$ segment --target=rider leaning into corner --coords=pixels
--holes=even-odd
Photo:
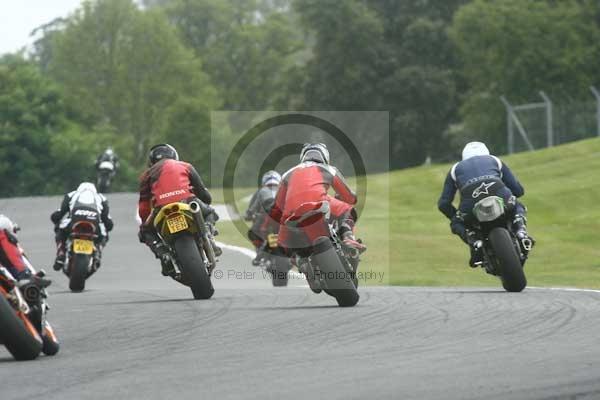
[[[254,193],[250,201],[249,206],[244,217],[248,221],[253,221],[252,226],[248,232],[248,237],[255,247],[257,255],[251,263],[256,266],[259,265],[261,256],[260,251],[266,238],[265,220],[268,219],[268,215],[274,203],[281,181],[281,175],[277,172],[272,170],[265,173],[261,180],[261,188]]]
[[[51,220],[55,226],[57,253],[53,269],[57,271],[61,270],[64,265],[66,253],[65,244],[71,228],[72,223],[82,219],[95,222],[99,230],[99,236],[96,243],[102,248],[108,242],[108,233],[112,230],[114,225],[109,213],[109,206],[106,197],[98,193],[94,184],[89,182],[83,182],[78,186],[77,190],[67,193],[63,198],[60,208],[51,214]]]
[[[212,198],[195,168],[190,164],[179,160],[179,155],[175,148],[168,144],[158,144],[151,148],[149,154],[149,167],[142,175],[140,179],[140,191],[138,208],[139,216],[142,222],[138,236],[140,241],[148,246],[157,258],[161,260],[162,274],[166,276],[172,275],[175,271],[169,256],[169,249],[161,240],[153,224],[153,217],[163,206],[176,202],[189,202],[195,200],[200,200],[203,214],[207,223],[214,224],[219,218],[210,205]],[[222,255],[222,250],[213,242],[213,247],[216,256]]]
[[[507,165],[501,161],[498,157],[491,155],[485,144],[480,142],[470,142],[465,147],[462,153],[462,161],[455,164],[448,173],[438,203],[438,209],[451,221],[450,225],[452,233],[456,234],[469,246],[471,253],[469,264],[472,268],[481,265],[483,258],[481,242],[477,236],[476,232],[470,228],[466,222],[476,203],[490,193],[501,197],[508,206],[507,210],[512,213],[514,231],[520,240],[529,239],[534,243],[533,239],[528,234],[526,228],[526,207],[517,198],[524,196],[524,189]],[[460,192],[460,201],[458,210],[452,204],[457,191]]]
[[[310,203],[328,202],[330,211],[330,221],[337,220],[339,227],[338,233],[346,246],[357,249],[360,253],[366,250],[366,246],[354,237],[354,229],[357,218],[357,214],[353,206],[357,203],[356,194],[350,189],[341,173],[334,166],[330,165],[329,151],[325,145],[321,143],[313,144],[305,144],[300,155],[300,163],[285,173],[270,214],[271,218],[280,225],[279,236],[279,243],[285,248],[293,250],[293,243],[288,243],[290,234],[285,222],[301,209],[303,205]],[[335,198],[327,194],[330,187],[336,192]],[[311,240],[316,239],[306,232]]]
[[[0,266],[4,266],[21,285],[30,281],[41,287],[46,287],[50,285],[51,281],[44,278],[45,274],[41,271],[37,273],[25,257],[23,251],[19,245],[18,239],[16,235],[20,228],[4,215],[0,215]]]

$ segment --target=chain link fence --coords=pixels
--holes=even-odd
[[[509,153],[529,151],[593,137],[600,136],[600,92],[592,87],[589,101],[577,101],[569,100],[553,101],[544,92],[540,92],[541,102],[516,105],[510,103],[505,97],[501,98],[507,112],[507,141]]]

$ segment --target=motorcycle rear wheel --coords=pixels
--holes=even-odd
[[[501,271],[500,276],[504,289],[509,292],[520,292],[526,287],[527,282],[520,259],[515,249],[513,241],[509,232],[503,228],[494,228],[489,235],[489,240],[496,256],[499,262]]]
[[[197,245],[193,236],[189,234],[183,234],[175,239],[174,246],[183,276],[183,280],[189,282],[194,299],[210,299],[214,293],[214,288],[210,279],[207,269],[201,256]]]
[[[315,241],[313,258],[320,269],[321,273],[326,275],[325,281],[328,287],[325,292],[336,298],[337,302],[340,307],[354,307],[358,302],[360,297],[354,284],[349,277],[340,260],[329,238],[325,237],[321,237]],[[332,280],[328,278],[330,275],[334,277]]]
[[[69,287],[72,292],[82,292],[85,288],[85,282],[88,276],[89,271],[89,267],[91,260],[91,256],[84,254],[73,254],[72,266],[70,272],[70,276]]]
[[[13,308],[3,296],[0,296],[0,325],[3,329],[0,329],[0,340],[16,360],[32,360],[38,357],[42,349],[42,343],[38,340],[29,332],[24,323],[16,314]]]

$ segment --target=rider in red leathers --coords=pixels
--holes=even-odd
[[[271,218],[280,224],[279,237],[279,243],[285,248],[292,250],[296,247],[289,228],[285,222],[297,215],[305,205],[323,202],[328,203],[330,212],[330,220],[337,220],[339,228],[338,233],[346,246],[354,248],[361,252],[366,251],[366,247],[354,237],[354,228],[357,216],[354,206],[357,201],[356,194],[350,189],[341,173],[333,166],[329,165],[329,152],[325,144],[317,143],[315,144],[305,144],[300,155],[301,163],[289,170],[284,176],[275,200],[275,204],[270,213]],[[320,236],[329,234],[313,226],[307,226],[303,231],[310,243]],[[333,188],[336,193],[335,197],[328,195],[329,188]]]
[[[140,227],[139,237],[140,241],[146,244],[161,262],[163,275],[167,276],[174,272],[174,268],[167,256],[168,249],[161,240],[152,223],[152,214],[163,206],[174,202],[200,200],[203,214],[209,225],[217,221],[218,217],[210,205],[212,199],[199,174],[191,164],[179,160],[179,156],[175,148],[167,144],[160,144],[151,148],[149,155],[149,167],[142,175],[140,181],[140,191],[138,211],[142,223]],[[213,247],[218,257],[223,251],[213,243]]]

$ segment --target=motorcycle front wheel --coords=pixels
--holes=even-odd
[[[20,319],[13,308],[4,297],[0,294],[0,340],[16,360],[32,360],[38,357],[42,349],[42,341],[38,339],[40,337],[31,322]]]

